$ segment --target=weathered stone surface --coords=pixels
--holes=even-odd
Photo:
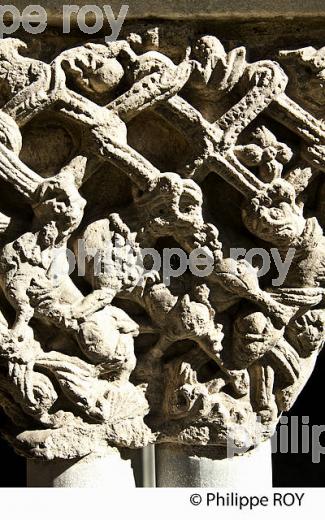
[[[82,43],[64,50],[64,41],[46,35],[42,44],[10,38],[0,41],[1,126],[0,135],[1,223],[0,283],[1,287],[0,403],[9,418],[3,432],[17,450],[29,457],[73,459],[110,446],[137,448],[152,442],[212,447],[224,455],[227,444],[249,448],[271,436],[280,414],[290,408],[309,376],[324,341],[324,289],[325,271],[324,206],[325,136],[322,87],[324,68],[323,48],[283,49],[275,55],[248,56],[246,47],[221,43],[216,36],[187,29],[171,41],[160,28],[124,29],[123,39],[113,43]],[[167,281],[161,268],[151,271],[144,249],[178,248],[188,255],[200,247],[213,259],[213,271],[204,276],[189,269]],[[280,286],[274,285],[275,265],[261,278],[245,259],[233,259],[232,248],[272,250],[282,262],[292,254],[288,272]],[[72,249],[77,254],[79,273],[69,271]],[[108,263],[106,251],[113,252]]]
[[[244,1],[230,0],[203,0],[199,2],[191,0],[179,0],[176,2],[172,0],[166,0],[163,2],[156,0],[149,0],[145,1],[131,0],[123,2],[117,0],[111,0],[108,2],[97,2],[93,5],[100,6],[105,4],[110,5],[115,13],[118,13],[120,8],[123,3],[129,6],[128,19],[156,18],[171,19],[217,19],[224,18],[229,19],[244,18],[246,21],[249,17],[254,19],[266,17],[303,17],[325,15],[324,1],[320,0],[287,0],[284,2],[281,0],[275,0],[268,3],[262,0],[248,0]],[[62,8],[65,3],[54,0],[42,4],[49,14],[49,22],[60,21],[62,14]],[[15,0],[14,5],[21,11],[31,4],[26,0]],[[89,4],[89,0],[80,0],[75,4],[81,7]]]

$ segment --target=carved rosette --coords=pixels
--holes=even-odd
[[[157,39],[149,47],[133,33],[127,39],[107,44],[89,43],[63,51],[49,60],[33,56],[33,50],[17,39],[10,38],[0,41],[1,128],[0,133],[1,234],[0,271],[0,404],[7,418],[2,431],[18,452],[32,458],[75,458],[109,446],[137,448],[156,441],[224,449],[228,443],[249,448],[271,435],[282,412],[289,410],[308,378],[324,341],[324,289],[325,275],[324,204],[319,194],[324,193],[325,149],[324,102],[323,97],[324,51],[311,48],[281,52],[277,61],[248,61],[243,46],[227,52],[215,36],[190,37],[189,45],[170,54]],[[200,247],[213,258],[213,269],[205,276],[190,268],[167,281],[162,269],[139,271],[139,263],[146,265],[148,247],[162,254],[168,248],[180,248],[187,256]],[[261,277],[247,260],[233,257],[234,247],[247,251],[260,247],[278,261]],[[288,265],[282,284],[274,284],[278,265]]]

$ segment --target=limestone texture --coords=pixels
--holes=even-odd
[[[240,45],[235,36],[218,38],[218,29],[186,24],[178,31],[176,25],[138,23],[125,26],[119,41],[107,43],[75,35],[65,38],[50,31],[41,36],[5,38],[0,41],[0,402],[7,419],[1,431],[18,452],[28,457],[44,459],[73,459],[114,448],[139,448],[153,442],[212,448],[221,453],[229,443],[248,450],[271,436],[282,412],[289,410],[310,376],[324,342],[325,304],[324,174],[325,170],[325,46],[295,44],[282,33],[280,49],[271,42],[270,31],[262,43]],[[205,275],[190,268],[166,281],[162,267],[151,269],[147,250],[162,252],[175,248],[188,256],[198,249],[214,261],[211,271]],[[280,260],[260,276],[258,254],[251,261],[232,254],[235,247],[249,252],[257,248]],[[281,284],[276,286],[276,265],[290,259],[288,270]],[[180,266],[170,262],[175,272]]]

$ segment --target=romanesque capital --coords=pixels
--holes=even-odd
[[[160,34],[158,29],[126,31],[118,41],[91,43],[36,45],[34,39],[7,38],[0,40],[0,311],[0,404],[8,418],[2,432],[20,454],[47,460],[77,458],[108,447],[139,448],[153,442],[210,447],[221,453],[229,444],[248,450],[272,435],[282,412],[289,410],[310,376],[324,340],[325,308],[325,274],[324,203],[325,141],[324,108],[325,48],[284,49],[273,59],[249,59],[246,47],[224,46],[216,36],[188,30],[178,44]]]

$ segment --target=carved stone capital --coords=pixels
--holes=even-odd
[[[324,194],[325,142],[323,83],[325,61],[323,49],[308,48],[281,52],[271,59],[248,59],[245,46],[227,47],[214,35],[199,35],[189,29],[177,46],[156,29],[155,37],[126,30],[123,39],[110,43],[85,43],[62,51],[62,41],[50,51],[12,37],[0,41],[0,182],[2,188],[0,226],[0,403],[8,419],[3,431],[17,451],[29,457],[69,459],[105,450],[107,446],[137,448],[153,442],[205,447],[223,455],[228,446],[251,448],[271,436],[281,413],[290,408],[309,377],[324,342],[325,307],[324,302],[325,271],[324,204],[319,194]]]

